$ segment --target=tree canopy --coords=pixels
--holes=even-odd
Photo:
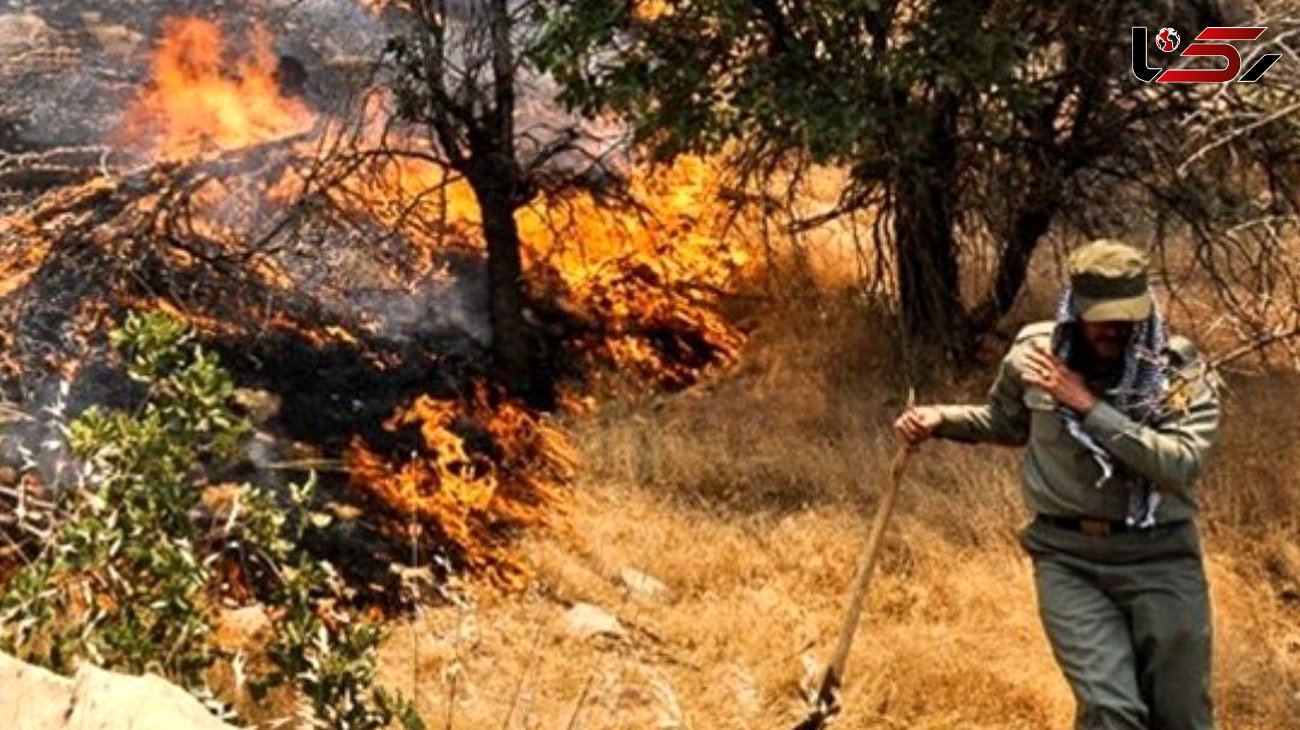
[[[779,170],[787,181],[811,165],[834,165],[849,172],[837,206],[795,226],[812,225],[859,212],[870,213],[876,255],[882,260],[907,330],[963,353],[1009,311],[1025,281],[1031,255],[1048,234],[1150,236],[1180,222],[1193,232],[1203,264],[1214,265],[1220,232],[1269,216],[1289,218],[1295,213],[1295,115],[1284,112],[1295,98],[1292,71],[1273,71],[1258,84],[1145,84],[1130,72],[1132,25],[1175,26],[1189,42],[1203,26],[1271,23],[1228,16],[1213,2],[1183,1],[1154,13],[1148,4],[1129,0],[1040,4],[999,0],[818,0],[665,0],[611,3],[605,0],[543,0],[546,38],[537,51],[542,63],[562,84],[564,102],[587,115],[615,114],[628,121],[638,142],[660,160],[686,153],[726,154],[741,185],[764,186]],[[1284,45],[1290,29],[1278,27],[1254,46],[1240,45],[1247,62],[1268,43]],[[1273,231],[1249,243],[1266,249]],[[1189,61],[1171,56],[1151,60],[1169,65]],[[976,280],[975,297],[960,293]]]

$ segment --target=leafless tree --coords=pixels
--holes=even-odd
[[[515,0],[482,0],[474,3],[443,0],[412,0],[400,6],[410,15],[410,31],[390,42],[400,116],[424,127],[429,141],[448,167],[465,178],[479,205],[487,251],[488,296],[494,366],[500,380],[511,390],[543,405],[552,398],[552,385],[530,334],[516,212],[542,192],[555,192],[578,185],[600,185],[610,180],[612,146],[601,147],[582,122],[547,109],[547,80],[534,70],[528,52],[537,31],[534,3]]]

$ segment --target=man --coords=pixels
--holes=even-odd
[[[1147,283],[1147,256],[1140,251],[1117,241],[1097,240],[1076,250],[1069,259],[1070,279],[1055,320],[1023,327],[1003,361],[986,404],[911,407],[894,423],[901,436],[914,444],[929,437],[1027,447],[1021,491],[1035,518],[1022,534],[1022,543],[1032,557],[1040,614],[1054,654],[1076,697],[1078,730],[1205,730],[1213,727],[1209,680],[1211,642],[1207,590],[1194,517],[1198,508],[1194,487],[1216,433],[1220,414],[1215,381],[1191,343],[1183,337],[1169,338]]]

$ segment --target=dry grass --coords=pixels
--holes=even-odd
[[[740,370],[703,389],[639,402],[615,402],[574,426],[586,456],[582,495],[566,534],[532,539],[526,549],[538,567],[538,588],[521,598],[466,586],[473,606],[434,609],[395,630],[384,655],[384,680],[415,695],[432,728],[778,728],[801,713],[798,688],[805,665],[821,661],[831,644],[876,487],[893,445],[885,425],[902,402],[895,362],[869,318],[844,297],[827,297],[760,317]],[[1053,663],[1037,620],[1029,564],[1014,540],[1023,515],[1015,451],[933,443],[911,464],[896,521],[849,667],[841,728],[1068,728],[1073,702]],[[1300,707],[1300,450],[1288,435],[1300,432],[1300,416],[1289,407],[1300,395],[1300,378],[1278,375],[1234,382],[1223,440],[1201,488],[1206,502],[1204,527],[1215,606],[1217,702],[1222,726],[1237,730],[1293,728]],[[626,626],[626,637],[581,639],[566,632],[563,611],[578,600],[603,606]],[[974,373],[968,378],[928,385],[921,394],[927,400],[979,398],[990,374]],[[628,595],[618,577],[628,566],[656,576],[672,589],[665,599]]]

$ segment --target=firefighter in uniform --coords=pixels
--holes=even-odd
[[[1023,327],[1001,364],[986,404],[912,407],[899,417],[894,427],[914,444],[931,436],[963,442],[1026,446],[1022,484],[1024,501],[1035,516],[1020,538],[1032,559],[1040,616],[1056,659],[1077,698],[1077,730],[1209,730],[1213,725],[1209,682],[1211,647],[1210,608],[1195,518],[1197,510],[1196,484],[1219,424],[1218,382],[1188,339],[1168,334],[1147,284],[1147,256],[1131,246],[1104,238],[1077,249],[1069,259],[1069,281],[1054,319]]]

